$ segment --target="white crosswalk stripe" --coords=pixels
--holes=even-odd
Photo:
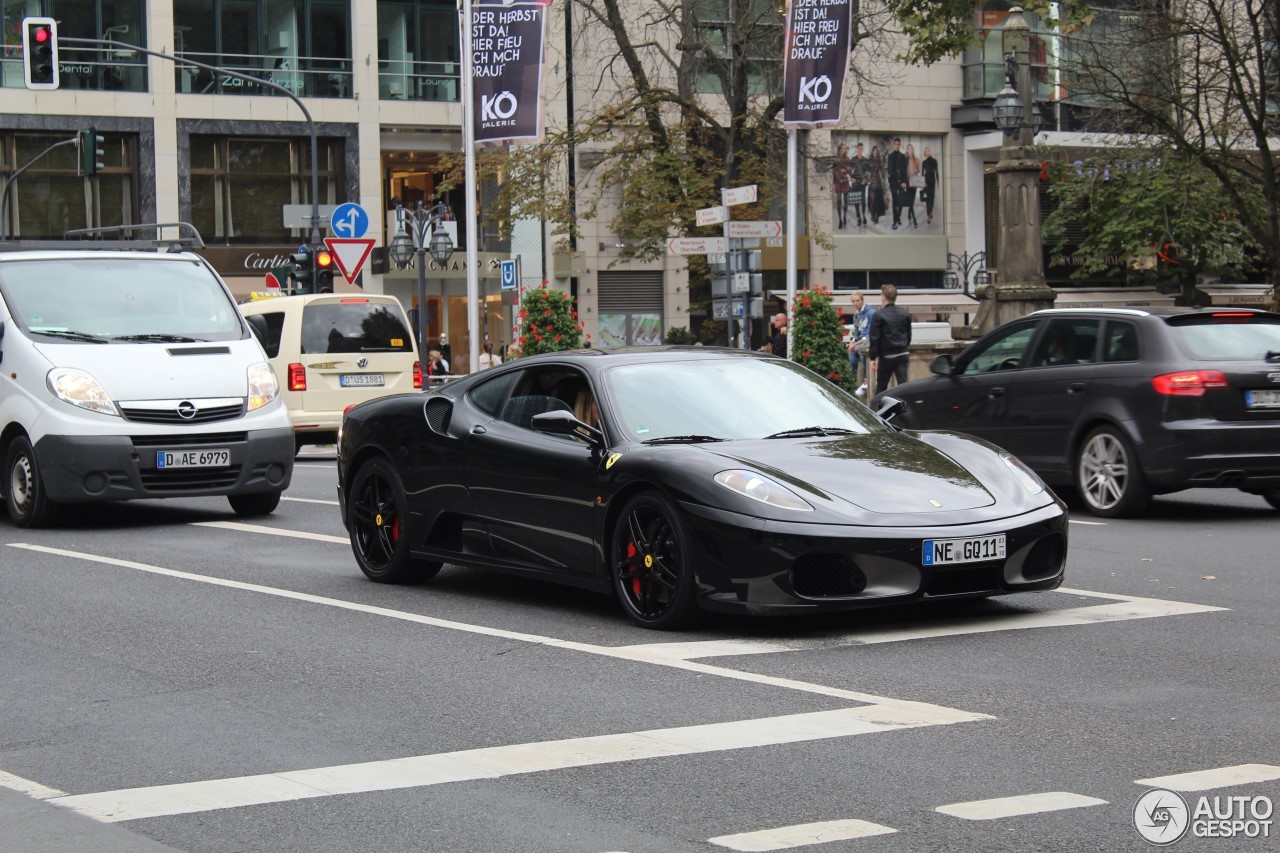
[[[710,843],[737,851],[774,851],[896,833],[895,829],[862,820],[850,819],[817,822],[717,837],[708,839]]]
[[[936,807],[938,812],[967,820],[988,820],[1101,805],[1106,805],[1109,801],[1069,792],[1056,791],[956,803]]]
[[[1227,767],[1135,780],[1135,784],[1176,791],[1194,792],[1276,780],[1280,778],[1280,766],[1265,764],[1242,764]]]

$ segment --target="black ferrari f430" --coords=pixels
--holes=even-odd
[[[788,614],[949,597],[978,597],[1057,588],[1063,580],[1067,549],[1066,507],[1023,463],[989,443],[953,432],[904,432],[891,424],[897,401],[886,400],[877,415],[846,391],[792,362],[762,353],[701,347],[647,347],[574,351],[529,357],[467,376],[426,393],[394,395],[358,405],[344,416],[338,445],[339,501],[357,563],[368,578],[382,582],[421,582],[449,563],[542,578],[613,594],[634,623],[667,630],[689,625],[701,610]]]

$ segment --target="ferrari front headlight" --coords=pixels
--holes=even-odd
[[[272,367],[266,361],[251,364],[247,370],[248,390],[248,411],[252,411],[267,405],[279,395],[279,383]]]
[[[801,511],[813,511],[813,507],[790,489],[760,474],[747,470],[727,470],[714,475],[714,480],[721,485],[748,498],[782,509]]]
[[[86,371],[70,368],[55,368],[48,373],[46,379],[48,388],[58,398],[75,406],[106,415],[119,416],[120,412],[106,391],[94,377]]]
[[[1045,486],[1042,480],[1021,461],[1009,454],[1000,454],[1005,463],[1013,472],[1021,484],[1032,494],[1039,494],[1045,490]]]

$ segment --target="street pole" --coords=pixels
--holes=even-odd
[[[474,145],[474,96],[472,30],[473,21],[472,0],[462,0],[463,14],[462,34],[463,38],[463,140],[465,155],[465,211],[467,228],[466,269],[469,341],[469,370],[478,367],[481,333],[479,319],[482,315],[479,286],[478,251],[479,234],[476,192],[476,169]]]
[[[178,65],[187,65],[250,82],[278,92],[290,98],[304,115],[310,136],[312,229],[309,244],[313,249],[322,243],[319,227],[320,217],[319,213],[318,142],[314,120],[302,101],[290,90],[273,82],[220,67],[147,49],[139,46],[114,40],[81,38],[60,36],[58,42],[74,45],[109,47],[131,51],[170,61]]]

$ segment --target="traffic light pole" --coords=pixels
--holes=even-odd
[[[318,141],[314,120],[302,101],[289,89],[267,80],[216,66],[151,50],[135,45],[114,40],[78,38],[59,36],[60,42],[76,46],[105,47],[133,51],[169,61],[179,65],[185,65],[210,71],[255,84],[278,92],[290,98],[298,107],[305,117],[310,138],[311,169],[312,229],[309,244],[314,248],[321,245],[319,206]]]

